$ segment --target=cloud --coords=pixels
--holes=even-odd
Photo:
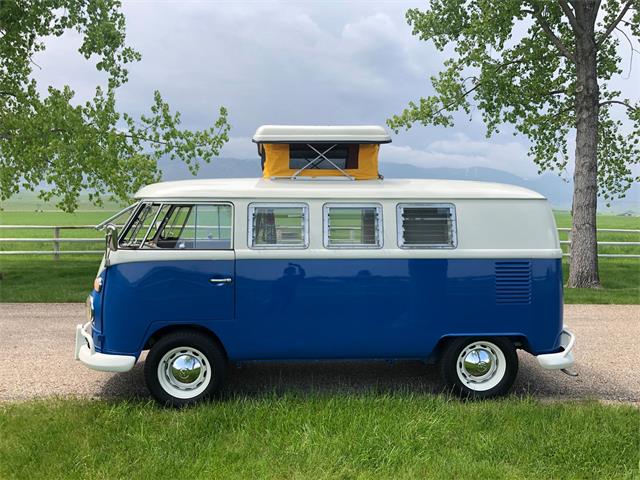
[[[135,114],[148,112],[154,90],[158,89],[174,109],[181,111],[184,125],[189,128],[206,128],[216,119],[219,105],[228,106],[233,137],[221,153],[226,157],[255,158],[256,152],[250,137],[260,124],[383,124],[388,117],[401,111],[408,102],[433,93],[428,77],[440,70],[446,55],[412,35],[405,19],[406,10],[413,7],[425,8],[424,0],[390,1],[353,0],[348,2],[265,0],[225,2],[125,2],[123,7],[127,22],[127,42],[143,54],[142,61],[130,67],[130,82],[120,89],[118,96],[120,110]],[[523,176],[534,176],[537,168],[527,156],[527,139],[500,134],[487,141],[480,113],[474,112],[470,123],[466,115],[456,115],[456,127],[417,127],[394,136],[394,144],[382,147],[382,161],[428,166],[472,167],[479,166],[501,169]],[[104,76],[76,52],[81,39],[72,31],[62,37],[46,40],[47,50],[35,57],[41,68],[34,72],[42,86],[70,84],[76,91],[78,100],[90,98],[97,84],[104,83]],[[638,93],[634,88],[640,75],[640,70],[633,69],[629,80],[616,79],[612,85],[637,99]],[[621,46],[621,54],[628,64],[629,53]]]
[[[506,171],[525,178],[530,178],[537,175],[537,169],[531,159],[527,157],[527,147],[521,143],[517,142],[498,143],[494,142],[473,140],[466,135],[458,132],[447,139],[434,141],[423,149],[416,149],[407,145],[390,145],[382,147],[381,156],[381,162],[404,163],[426,168],[435,167],[463,168],[478,167],[491,168]]]
[[[259,157],[256,144],[252,142],[251,137],[230,137],[229,141],[223,147],[219,156],[224,157],[240,159],[258,159]]]

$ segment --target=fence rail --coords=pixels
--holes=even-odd
[[[39,238],[29,237],[0,237],[0,247],[4,243],[53,243],[53,250],[0,250],[0,255],[52,255],[57,259],[61,255],[67,255],[98,254],[103,253],[104,249],[96,250],[61,250],[61,243],[104,243],[104,237],[64,238],[60,235],[62,230],[94,230],[94,225],[66,225],[62,226],[48,225],[0,225],[0,230],[53,230],[53,237],[43,237]],[[598,246],[614,246],[623,248],[640,246],[640,241],[598,241]],[[640,235],[640,229],[621,229],[599,228],[596,232],[603,233]],[[598,257],[621,258],[640,258],[640,254],[598,253]],[[558,228],[558,232],[567,233],[569,239],[560,241],[560,245],[570,245],[571,228]],[[563,256],[571,256],[568,252]]]
[[[597,241],[598,246],[612,246],[627,247],[640,246],[640,241],[631,241],[627,242],[613,241]],[[603,233],[636,234],[636,235],[640,234],[640,229],[622,229],[598,228],[596,233]],[[640,258],[640,254],[615,254],[599,253],[597,257],[610,258]],[[568,240],[560,240],[560,245],[570,245],[571,241],[570,236],[571,232],[571,228],[557,228],[558,232],[566,232],[568,236]],[[563,253],[563,256],[570,257],[570,253]]]

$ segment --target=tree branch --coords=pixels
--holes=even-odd
[[[610,104],[616,104],[621,105],[625,107],[629,110],[634,112],[637,108],[624,101],[616,100],[608,100],[599,103],[599,106],[604,106]]]
[[[621,10],[619,14],[613,22],[607,27],[605,31],[596,42],[596,48],[599,48],[607,37],[608,37],[620,22],[631,6],[633,1],[634,0],[628,0],[624,6]]]
[[[623,30],[616,26],[615,30],[619,31],[626,39],[629,44],[631,51],[629,66],[629,72],[627,76],[628,77],[624,77],[625,79],[629,79],[631,74],[633,62],[633,59],[634,53],[640,53],[639,51],[635,49],[633,43],[629,37],[626,32],[623,31]]]
[[[559,52],[573,63],[575,63],[575,59],[574,56],[559,38],[558,38],[550,27],[546,20],[542,15],[538,7],[534,5],[534,16],[538,21],[542,29],[551,42],[555,45]]]
[[[578,23],[574,13],[569,5],[566,0],[559,0],[559,4],[565,15],[568,19],[575,33],[576,32],[580,32],[583,30]]]

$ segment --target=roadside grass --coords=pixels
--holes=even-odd
[[[100,255],[87,254],[83,255],[63,255],[56,261],[50,255],[10,256],[6,255],[0,256],[0,302],[83,302],[90,289],[100,261]],[[565,289],[565,303],[620,304],[640,304],[640,259],[625,259],[601,258],[599,262],[603,288],[599,290],[583,289]],[[83,211],[72,214],[52,211],[0,211],[0,225],[94,225],[114,214],[114,210],[104,211]],[[103,250],[103,233],[92,229],[63,231],[62,236],[69,238],[96,238],[97,243],[61,243],[61,250]],[[604,228],[640,229],[640,217],[628,217],[612,215],[599,215],[598,226]],[[0,237],[9,238],[26,237],[41,238],[52,238],[52,230],[38,230],[0,229]],[[0,250],[52,250],[52,242],[26,243],[8,242],[0,243]],[[640,234],[605,233],[600,234],[600,240],[623,241],[640,241]],[[601,253],[640,253],[640,247],[600,246]],[[555,212],[558,227],[570,227],[571,218],[567,212]],[[564,259],[563,268],[566,282],[568,274],[568,260]],[[566,239],[566,233],[561,233],[561,239]]]
[[[593,402],[544,404],[529,398],[465,403],[442,396],[374,393],[354,395],[291,394],[233,398],[178,411],[159,408],[153,404],[134,401],[47,400],[0,404],[0,478],[303,478],[484,478],[638,478],[640,443],[640,410],[630,406],[606,406]]]
[[[93,286],[93,282],[99,266],[100,260],[100,255],[69,255],[56,260],[46,256],[0,256],[0,302],[28,302],[33,303],[84,302]]]

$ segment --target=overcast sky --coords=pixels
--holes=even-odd
[[[424,1],[255,1],[175,1],[171,2],[125,1],[123,6],[127,21],[127,42],[143,54],[143,60],[130,68],[130,82],[120,89],[119,110],[137,114],[145,112],[152,101],[152,92],[158,88],[173,108],[181,111],[186,127],[203,128],[214,122],[220,104],[229,108],[232,138],[221,154],[228,157],[254,158],[256,150],[250,139],[257,126],[264,124],[383,124],[390,115],[400,112],[408,102],[431,93],[429,78],[440,70],[445,57],[432,46],[413,37],[405,19],[407,8],[426,6]],[[406,163],[427,167],[490,167],[529,177],[536,175],[536,168],[526,156],[526,138],[513,136],[510,126],[488,140],[478,112],[471,117],[459,116],[455,128],[424,127],[418,126],[394,136],[392,145],[383,147],[382,160]],[[68,33],[63,38],[48,40],[46,52],[37,57],[40,68],[35,75],[42,84],[72,85],[79,100],[90,97],[103,77],[77,53],[78,37]],[[623,45],[624,73],[613,85],[636,100],[640,83],[640,68],[635,68],[627,80],[629,55],[627,44]]]

